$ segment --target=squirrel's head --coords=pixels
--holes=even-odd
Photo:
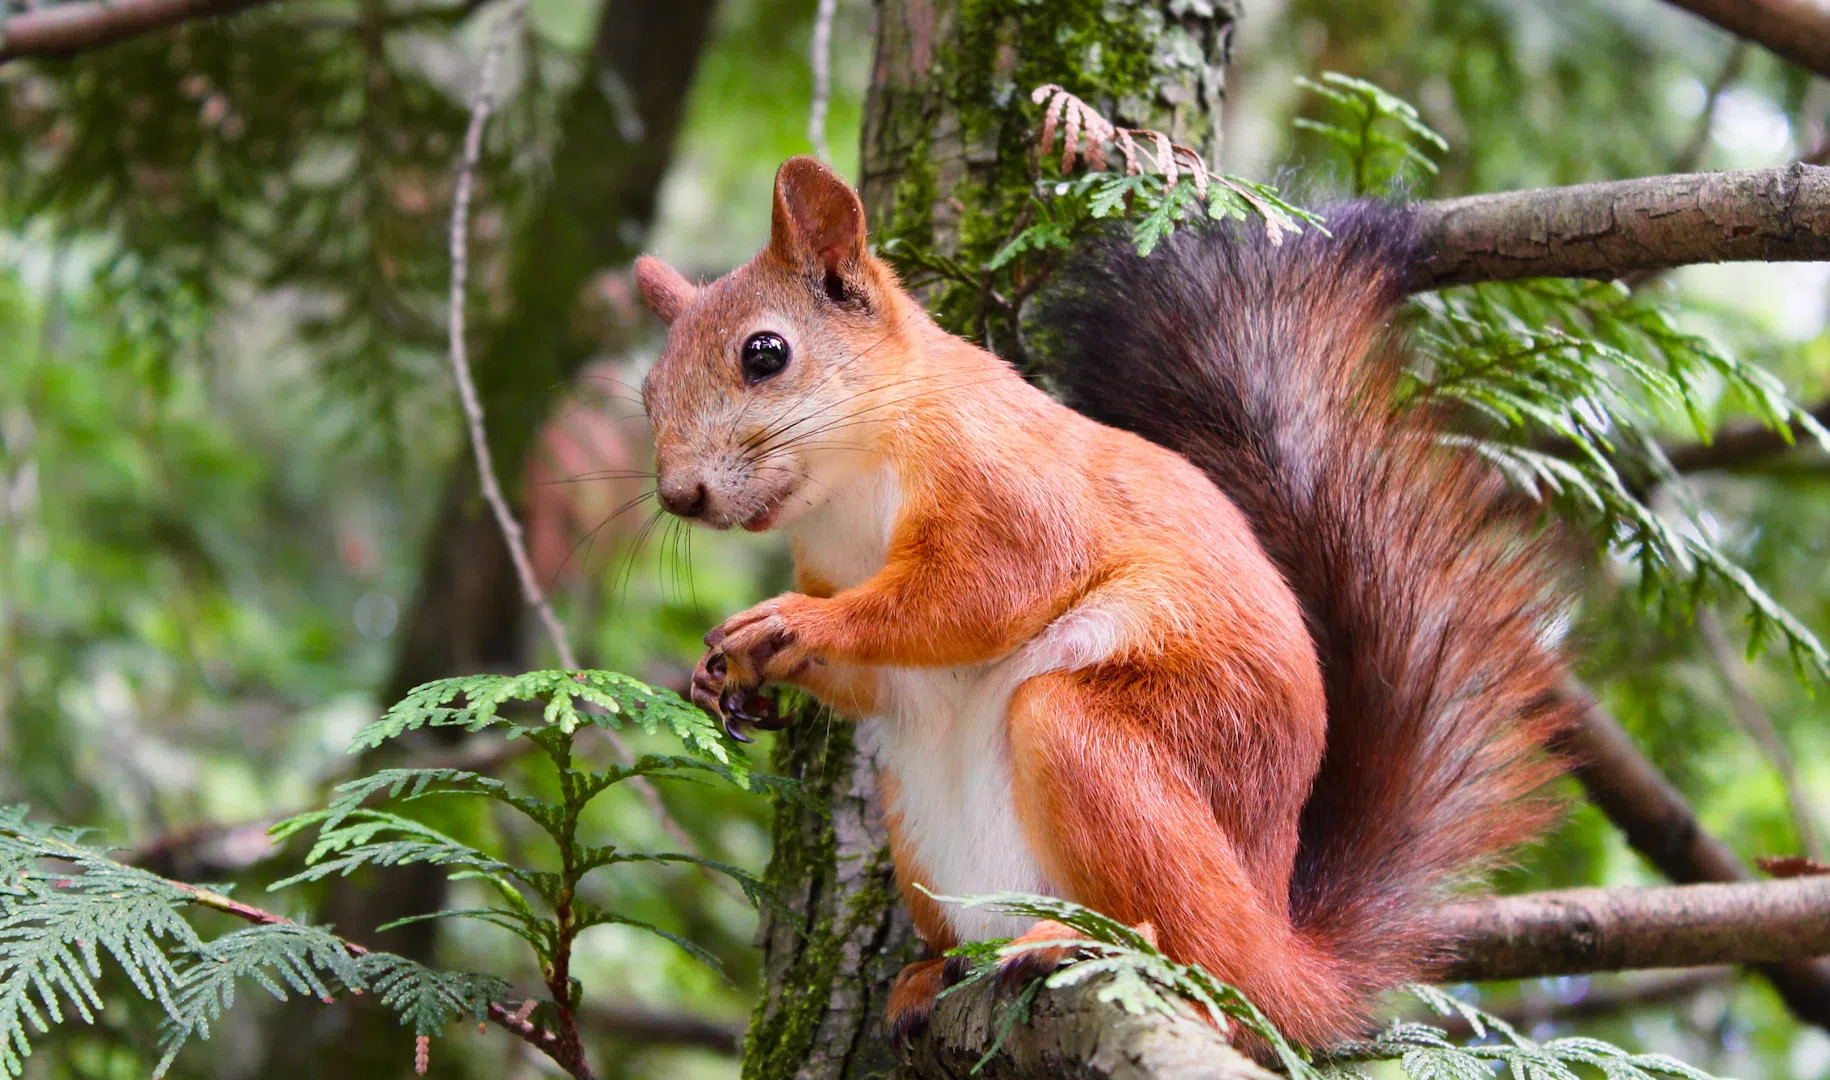
[[[655,441],[658,497],[668,511],[719,529],[737,525],[758,532],[790,520],[824,501],[865,455],[874,433],[870,405],[904,352],[898,340],[915,306],[897,287],[893,273],[867,251],[863,204],[846,183],[813,158],[795,157],[781,166],[775,181],[771,242],[754,259],[709,285],[695,285],[661,260],[646,255],[636,262],[636,280],[647,303],[669,326],[667,341],[642,390]]]

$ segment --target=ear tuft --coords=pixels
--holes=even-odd
[[[780,167],[776,178],[770,250],[784,265],[807,272],[830,298],[858,299],[852,293],[860,278],[865,252],[866,230],[864,211],[858,196],[844,180],[815,158],[803,156],[790,159]]]
[[[635,277],[639,290],[650,309],[665,323],[671,324],[679,314],[697,298],[700,289],[668,264],[656,257],[645,255],[635,261]]]

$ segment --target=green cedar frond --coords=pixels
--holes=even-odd
[[[1293,126],[1320,136],[1341,150],[1350,163],[1352,190],[1355,195],[1386,193],[1398,188],[1411,167],[1433,176],[1439,169],[1429,152],[1447,152],[1450,144],[1439,134],[1424,123],[1414,106],[1370,82],[1335,72],[1325,72],[1319,81],[1298,76],[1297,85],[1334,103],[1335,120],[1296,119]]]
[[[95,982],[103,975],[102,956],[108,956],[143,996],[159,1004],[169,1018],[156,1075],[163,1075],[190,1036],[204,1037],[234,1002],[237,982],[248,979],[281,1000],[298,993],[329,1000],[340,993],[372,992],[420,1035],[430,1035],[458,1016],[484,1018],[491,1003],[506,998],[508,985],[489,976],[435,971],[401,957],[360,951],[323,929],[290,922],[259,924],[204,942],[180,913],[189,905],[221,905],[221,896],[115,862],[102,850],[82,844],[83,831],[32,822],[23,806],[0,809],[0,1078],[18,1077],[31,1050],[26,1024],[41,1034],[69,1018],[92,1022],[104,1002]]]
[[[90,1024],[103,1003],[94,981],[102,976],[101,955],[110,957],[142,995],[172,1010],[179,979],[167,953],[199,944],[195,932],[177,911],[188,899],[182,891],[155,875],[114,862],[102,851],[79,844],[83,831],[30,822],[23,806],[0,809],[0,1077],[19,1076],[31,1047],[25,1024],[42,1034],[65,1019],[65,1008]]]
[[[646,931],[664,939],[673,944],[708,967],[728,982],[729,978],[722,963],[715,954],[687,938],[651,923],[611,913],[594,905],[580,904],[577,908],[577,925],[580,930],[601,925],[623,925]]]
[[[421,863],[462,868],[494,879],[519,878],[526,881],[530,875],[411,818],[383,811],[362,809],[341,814],[338,826],[321,828],[318,838],[306,856],[307,868],[270,886],[272,891],[302,882],[347,875],[366,865],[393,866]],[[314,815],[306,814],[292,821],[309,821]]]
[[[371,952],[351,955],[348,944],[326,931],[299,923],[255,925],[196,948],[194,964],[184,971],[179,1007],[171,1012],[164,1038],[164,1054],[154,1075],[163,1075],[189,1037],[209,1037],[209,1025],[233,1006],[236,983],[250,979],[282,1002],[294,994],[314,996],[328,1002],[341,993],[372,994],[418,1036],[436,1035],[448,1024],[460,1018],[483,1022],[491,1004],[507,1001],[511,987],[502,979],[470,972],[440,972],[394,954]]]
[[[480,1023],[486,1019],[490,1005],[507,1002],[513,990],[506,981],[491,975],[461,971],[439,971],[395,954],[372,952],[360,957],[361,973],[382,1004],[398,1015],[403,1025],[412,1027],[416,1036],[435,1035],[447,1024],[462,1017]]]
[[[1614,283],[1539,280],[1455,289],[1417,300],[1419,365],[1404,395],[1411,404],[1452,401],[1487,418],[1492,430],[1480,438],[1451,438],[1485,456],[1520,488],[1578,522],[1637,567],[1643,596],[1664,613],[1689,616],[1700,599],[1733,600],[1746,604],[1752,650],[1777,637],[1799,670],[1830,677],[1830,654],[1812,631],[1761,587],[1709,534],[1658,446],[1657,431],[1663,418],[1676,417],[1707,439],[1718,399],[1738,405],[1789,439],[1794,427],[1830,447],[1830,439],[1769,372],[1727,355],[1702,338],[1676,329],[1658,305]],[[1662,513],[1647,505],[1638,491],[1654,479],[1677,496],[1673,510]]]
[[[1573,1037],[1540,1043],[1521,1035],[1508,1023],[1436,988],[1416,986],[1409,989],[1441,1016],[1459,1016],[1470,1024],[1477,1040],[1496,1034],[1499,1039],[1466,1046],[1456,1045],[1442,1028],[1408,1021],[1395,1022],[1367,1045],[1356,1047],[1350,1057],[1330,1064],[1329,1073],[1348,1074],[1354,1061],[1397,1059],[1409,1080],[1490,1080],[1501,1066],[1513,1076],[1535,1080],[1577,1080],[1581,1076],[1599,1074],[1607,1080],[1714,1080],[1709,1074],[1662,1054],[1637,1055],[1601,1040]]]
[[[542,703],[544,724],[569,737],[582,723],[618,730],[629,717],[646,733],[666,732],[679,739],[690,750],[723,764],[739,779],[748,776],[745,759],[719,725],[704,712],[673,693],[619,673],[593,670],[571,672],[548,670],[513,676],[475,675],[433,681],[417,687],[378,720],[357,734],[350,752],[363,751],[422,727],[457,726],[473,732],[500,725],[507,726],[510,739],[536,728],[532,717],[514,721],[499,712],[504,704],[515,701]]]

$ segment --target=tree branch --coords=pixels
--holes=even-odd
[[[65,57],[85,50],[196,19],[228,15],[269,1],[263,0],[79,0],[75,2],[53,4],[0,21],[0,64],[24,57]]]
[[[1106,980],[1095,978],[1062,989],[1041,989],[1030,1007],[1028,1019],[1009,1030],[997,1052],[986,1058],[1010,1001],[998,993],[995,979],[984,979],[941,998],[926,1030],[910,1041],[894,1080],[972,1076],[992,1080],[1276,1080],[1279,1075],[1264,1069],[1231,1045],[1216,1028],[1187,1016],[1134,1015],[1098,997]]]
[[[1685,799],[1642,754],[1622,727],[1579,682],[1569,680],[1562,691],[1579,705],[1581,722],[1567,734],[1560,749],[1576,763],[1573,772],[1592,802],[1622,831],[1629,844],[1663,874],[1676,882],[1742,882],[1752,880],[1752,873],[1731,849],[1703,829]],[[1792,958],[1760,967],[1794,1014],[1810,1023],[1830,1028],[1830,962],[1796,958],[1807,954],[1792,953]]]
[[[1467,197],[1418,204],[1419,222],[1431,256],[1416,267],[1410,285],[1415,292],[1465,284],[1543,276],[1610,277],[1689,264],[1728,261],[1809,261],[1830,259],[1830,169],[1800,163],[1781,168],[1676,175]]]
[[[1528,1032],[1542,1024],[1565,1024],[1576,1021],[1612,1017],[1629,1010],[1685,1001],[1704,991],[1733,984],[1739,971],[1730,965],[1659,971],[1625,976],[1617,983],[1595,987],[1573,1000],[1544,996],[1528,997],[1507,1008],[1489,1010],[1516,1029]],[[1475,1033],[1466,1019],[1458,1016],[1442,1017],[1431,1014],[1421,1020],[1444,1029],[1452,1039],[1469,1039]]]
[[[700,1049],[728,1056],[738,1056],[744,1040],[742,1023],[732,1023],[685,1011],[667,1011],[633,1003],[594,1005],[587,1003],[581,1009],[577,1022],[594,1034],[649,1046],[674,1046]]]
[[[1443,981],[1514,979],[1640,968],[1776,962],[1785,958],[1830,952],[1830,875],[1776,881],[1616,889],[1579,889],[1472,900],[1446,905],[1430,915],[1437,937],[1457,942],[1455,960],[1440,974]],[[1214,1028],[1186,1016],[1133,1015],[1099,997],[1103,981],[1095,979],[1038,994],[1027,1021],[1011,1029],[977,1075],[1005,1080],[1064,1077],[1091,1080],[1142,1080],[1154,1077],[1199,1077],[1211,1080],[1265,1080],[1271,1075],[1234,1050]],[[996,1041],[1001,1014],[1009,1005],[992,978],[962,987],[942,998],[927,1029],[912,1039],[897,1076],[905,1079],[966,1075]],[[1700,979],[1684,979],[1679,991],[1695,990]],[[1704,977],[1719,982],[1720,971]]]
[[[1773,881],[1682,885],[1651,888],[1588,888],[1482,899],[1445,906],[1432,917],[1441,936],[1459,941],[1457,959],[1443,974],[1444,981],[1514,979],[1662,967],[1685,967],[1727,963],[1769,964],[1830,953],[1830,876],[1820,875]]]
[[[1667,0],[1672,3],[1737,35],[1761,45],[1782,58],[1820,75],[1830,76],[1830,9],[1812,0]]]
[[[1681,474],[1740,468],[1788,451],[1810,441],[1802,424],[1795,422],[1789,428],[1790,437],[1757,421],[1743,420],[1727,424],[1713,434],[1709,441],[1683,444],[1667,448],[1665,454],[1672,468]],[[1830,400],[1816,405],[1809,410],[1811,417],[1821,425],[1830,425]]]

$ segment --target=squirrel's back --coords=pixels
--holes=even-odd
[[[1326,954],[1360,998],[1425,974],[1446,943],[1431,940],[1423,914],[1449,885],[1545,827],[1555,810],[1527,797],[1558,770],[1542,747],[1570,719],[1556,692],[1562,669],[1552,641],[1558,610],[1542,542],[1508,509],[1500,480],[1470,455],[1445,452],[1429,409],[1392,410],[1403,355],[1388,324],[1420,253],[1410,213],[1365,201],[1331,209],[1326,234],[1313,229],[1275,244],[1258,230],[1181,230],[1145,259],[1118,243],[1084,264],[1043,316],[1066,352],[1060,376],[1071,403],[1095,419],[1136,432],[1191,459],[1241,508],[1302,604],[1324,671],[1328,716],[1325,756],[1304,810],[1289,900],[1293,923]]]

